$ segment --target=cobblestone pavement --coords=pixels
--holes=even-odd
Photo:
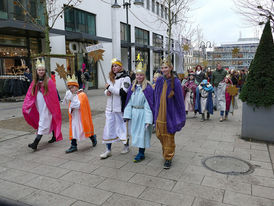
[[[171,170],[164,170],[161,146],[154,133],[151,141],[152,147],[146,150],[146,159],[139,163],[133,163],[133,159],[137,152],[137,148],[132,148],[128,154],[121,156],[122,143],[113,144],[113,155],[105,160],[100,160],[99,155],[105,150],[105,146],[100,144],[105,120],[104,112],[106,100],[102,94],[102,90],[93,90],[88,92],[91,106],[94,112],[93,119],[98,140],[98,144],[94,149],[89,139],[79,143],[77,152],[70,154],[65,154],[65,150],[71,145],[68,139],[68,122],[64,120],[62,128],[64,140],[53,144],[46,143],[51,136],[44,136],[41,141],[36,152],[31,151],[26,145],[34,140],[33,130],[26,130],[20,125],[24,124],[21,113],[21,103],[0,103],[0,122],[0,199],[4,201],[12,201],[18,204],[44,206],[92,206],[96,205],[109,206],[120,206],[141,205],[158,206],[163,205],[188,206],[274,206],[274,179],[272,162],[274,159],[274,145],[262,143],[246,141],[239,138],[241,127],[241,108],[225,122],[219,122],[217,111],[209,121],[200,122],[200,118],[193,118],[191,113],[187,119],[186,125],[181,132],[176,134],[176,152]],[[203,159],[214,155],[227,155],[240,158],[254,165],[255,171],[247,175],[225,175],[208,170],[200,163]],[[4,121],[9,121],[13,127],[4,128]]]

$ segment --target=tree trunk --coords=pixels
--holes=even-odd
[[[50,64],[50,57],[47,55],[50,55],[51,50],[50,46],[49,31],[50,29],[48,21],[49,19],[47,9],[47,4],[46,0],[44,0],[43,3],[44,12],[45,22],[45,32],[44,30],[45,38],[45,43],[44,54],[46,55],[45,58],[45,63],[46,69],[49,75],[50,75],[50,69],[51,71]]]

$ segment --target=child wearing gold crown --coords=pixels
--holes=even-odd
[[[123,70],[122,63],[119,59],[113,58],[112,61],[111,70],[109,73],[109,78],[105,86],[105,94],[107,97],[107,102],[106,109],[105,113],[106,119],[103,136],[103,141],[106,145],[106,151],[102,154],[100,156],[101,159],[105,159],[111,156],[111,147],[112,143],[120,141],[124,144],[124,148],[120,153],[125,154],[129,152],[129,148],[128,144],[126,124],[123,119],[123,115],[127,94],[129,88],[131,84],[130,78],[126,71]]]
[[[163,156],[165,160],[164,169],[168,169],[171,167],[172,159],[175,153],[175,142],[174,138],[177,131],[180,131],[185,124],[186,118],[183,93],[181,85],[180,80],[176,77],[172,71],[174,66],[168,61],[164,60],[162,64],[161,69],[163,75],[157,79],[155,88],[154,92],[155,106],[154,120],[156,121],[156,135],[160,141],[162,145]]]
[[[90,138],[94,148],[97,143],[96,135],[94,133],[94,128],[92,120],[92,116],[88,98],[86,94],[81,90],[79,90],[79,85],[74,75],[72,75],[72,78],[67,78],[67,85],[69,90],[67,91],[63,101],[65,104],[69,104],[69,126],[70,124],[69,133],[69,138],[71,141],[71,147],[65,153],[71,153],[77,151],[77,142],[86,138]]]
[[[56,141],[62,140],[62,136],[61,129],[62,119],[60,107],[56,87],[53,81],[48,77],[46,73],[45,64],[44,60],[40,61],[39,58],[36,63],[36,69],[34,73],[34,77],[32,82],[25,97],[22,109],[23,114],[25,119],[33,128],[37,130],[37,135],[33,143],[27,145],[35,151],[43,135],[49,134],[53,131],[53,138],[47,142],[52,143]]]
[[[124,119],[130,122],[130,132],[132,139],[132,146],[139,148],[139,152],[134,159],[134,162],[142,161],[145,157],[145,148],[150,148],[150,141],[152,132],[153,116],[153,89],[149,82],[147,81],[145,76],[146,74],[146,69],[142,67],[141,61],[137,66],[136,71],[136,78],[133,83],[133,84],[129,89],[127,97],[126,105],[124,113]]]

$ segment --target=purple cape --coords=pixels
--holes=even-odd
[[[170,79],[166,79],[167,83],[167,91],[166,98],[167,106],[166,110],[167,112],[166,116],[167,124],[167,129],[170,134],[174,134],[178,131],[180,131],[185,124],[186,118],[184,100],[183,93],[180,81],[177,77],[174,77],[174,96],[170,98],[168,98],[168,96],[171,90],[171,77]],[[155,109],[154,117],[155,123],[157,119],[160,106],[160,102],[163,86],[165,79],[164,77],[159,77],[156,82],[155,91],[154,89]]]
[[[153,95],[154,91],[151,85],[149,84],[147,84],[147,86],[143,92],[147,100],[153,115],[154,117],[154,98],[153,98],[154,96]],[[132,94],[133,93],[131,89],[132,88],[132,84],[129,89],[128,89],[126,102],[125,105],[125,107],[128,103]]]

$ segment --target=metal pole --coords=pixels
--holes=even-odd
[[[128,8],[130,7],[130,3],[125,3],[124,6],[125,4],[126,12],[126,20],[127,30],[128,46],[128,70],[130,73],[131,69],[131,50],[130,41],[131,43],[130,38],[130,32],[128,20]]]

